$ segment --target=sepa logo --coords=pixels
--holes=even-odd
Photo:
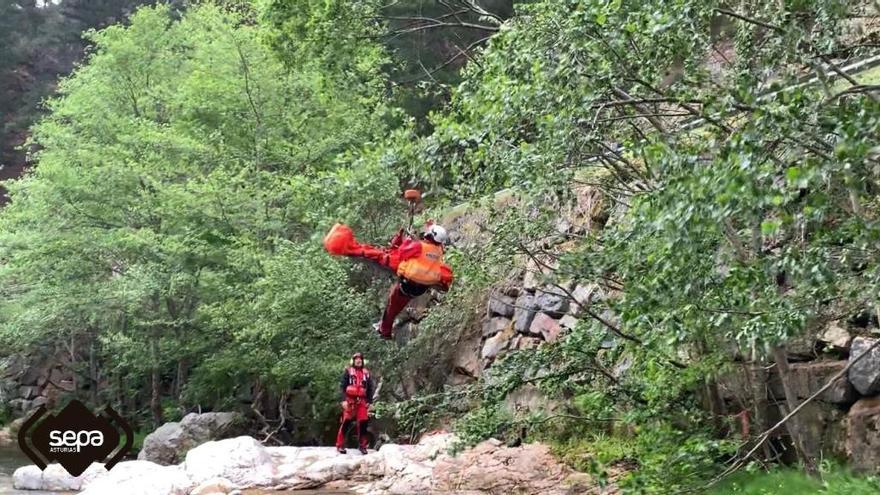
[[[80,447],[86,446],[101,447],[104,443],[103,433],[98,430],[88,431],[82,430],[78,431],[68,430],[64,432],[57,430],[53,430],[49,433],[50,441],[50,452],[80,452]]]
[[[79,401],[73,399],[60,413],[43,418],[47,411],[45,406],[40,407],[21,427],[18,437],[20,449],[41,469],[45,469],[49,462],[58,461],[71,476],[80,476],[92,462],[105,462],[105,468],[109,470],[130,450],[133,442],[133,433],[129,425],[109,406],[105,408],[104,415],[96,416]],[[120,446],[120,434],[116,426],[126,434],[125,444]]]

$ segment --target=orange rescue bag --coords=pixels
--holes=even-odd
[[[329,254],[338,256],[347,255],[355,244],[354,236],[351,228],[344,224],[336,223],[327,234],[323,240],[324,247]]]

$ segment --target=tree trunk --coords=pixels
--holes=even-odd
[[[753,427],[758,433],[766,431],[769,427],[766,414],[769,407],[767,388],[767,373],[764,367],[763,359],[760,361],[756,361],[750,366],[743,364],[744,372],[748,379],[748,384],[754,406]],[[772,458],[769,442],[763,442],[764,461]]]
[[[69,347],[70,367],[72,371],[71,376],[72,386],[72,390],[74,397],[78,396],[77,364],[76,355],[76,348],[75,335],[71,335]]]
[[[704,383],[704,390],[707,409],[712,413],[716,433],[721,433],[724,429],[724,418],[727,414],[727,409],[719,391],[717,380],[709,380]],[[696,341],[696,350],[700,358],[709,354],[707,350],[709,346],[704,336]]]
[[[812,446],[812,440],[805,437],[801,419],[794,415],[786,424],[788,430],[799,457],[805,468],[806,472],[812,476],[816,476],[818,472],[816,461]],[[774,348],[773,352],[777,367],[778,367],[787,405],[787,409],[784,414],[794,410],[798,405],[798,399],[791,387],[789,370],[785,348],[781,346]]]
[[[96,349],[96,335],[94,335],[90,343],[89,356],[90,399],[93,407],[98,406],[98,375]]]
[[[705,389],[709,405],[709,409],[714,417],[713,420],[716,432],[721,432],[724,428],[723,418],[727,415],[727,410],[718,388],[717,382],[713,380],[705,383]]]
[[[175,389],[174,393],[176,401],[180,402],[181,393],[184,386],[188,377],[188,362],[187,358],[181,358],[178,362]]]
[[[151,359],[152,363],[151,374],[151,410],[153,415],[154,427],[157,428],[162,424],[163,420],[162,415],[161,398],[159,358],[159,339],[158,332],[154,332],[151,341]]]
[[[125,383],[123,377],[122,373],[118,373],[116,379],[117,385],[116,395],[117,393],[116,403],[118,404],[119,412],[123,417],[127,416],[129,411],[128,406],[126,399]]]
[[[139,410],[142,398],[142,392],[140,388],[135,389],[130,386],[128,377],[122,377],[122,393],[126,409],[129,413],[133,413]]]

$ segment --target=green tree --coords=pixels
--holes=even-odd
[[[870,52],[871,35],[859,29],[859,15],[877,15],[867,3],[849,7],[838,0],[785,3],[660,1],[603,1],[533,2],[491,39],[482,58],[467,67],[448,111],[432,114],[433,134],[399,145],[400,155],[418,157],[397,162],[402,175],[419,178],[424,188],[454,200],[470,200],[509,186],[530,197],[536,213],[491,226],[497,238],[484,252],[500,247],[499,264],[514,254],[544,253],[550,243],[575,242],[548,280],[564,291],[571,280],[597,283],[604,297],[580,314],[585,320],[562,342],[546,352],[514,359],[498,367],[483,399],[488,405],[543,369],[549,378],[537,382],[565,394],[607,393],[614,397],[614,404],[584,402],[586,418],[609,413],[635,427],[641,468],[629,483],[633,491],[663,493],[695,486],[712,473],[730,445],[713,439],[722,434],[723,409],[712,381],[737,355],[785,367],[785,343],[830,321],[877,305],[876,218],[878,107],[875,88],[840,69]],[[569,238],[557,231],[555,204],[570,200],[571,187],[581,185],[602,190],[609,225],[601,232]],[[789,429],[805,466],[815,466],[815,455],[794,420]],[[612,373],[624,359],[631,365],[623,378]],[[602,347],[609,337],[619,343],[613,352]],[[770,426],[759,416],[757,430]]]
[[[102,27],[122,20],[139,5],[154,3],[146,0],[99,0],[93,1],[67,0],[63,2],[4,0],[0,2],[0,44],[3,48],[0,58],[0,163],[7,168],[4,177],[17,177],[25,163],[24,153],[15,149],[25,141],[28,127],[35,122],[42,113],[41,102],[53,93],[58,77],[68,74],[73,68],[75,63],[83,57],[86,44],[81,35],[87,29]]]
[[[352,149],[383,130],[382,99],[352,94],[309,66],[287,69],[263,42],[264,31],[235,14],[209,4],[178,13],[166,6],[138,10],[128,26],[114,26],[88,34],[94,48],[86,63],[60,85],[60,96],[49,103],[50,114],[33,129],[39,166],[25,178],[9,184],[13,202],[0,213],[7,298],[4,303],[3,338],[22,349],[38,341],[59,345],[67,339],[97,349],[111,387],[147,389],[152,419],[158,425],[167,391],[191,405],[229,406],[234,392],[254,385],[277,398],[305,385],[314,370],[324,370],[311,386],[334,389],[327,370],[366,335],[368,308],[349,286],[346,270],[319,249],[320,234],[337,218],[365,228],[364,218],[379,218],[373,228],[383,232],[382,212],[395,195],[396,181],[389,168],[361,163]],[[101,391],[117,401],[130,391],[112,388]],[[257,399],[253,409],[265,412]]]

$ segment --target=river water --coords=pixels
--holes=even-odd
[[[17,446],[11,445],[7,446],[0,446],[0,495],[24,494],[39,495],[50,495],[56,493],[73,493],[71,492],[51,492],[24,490],[14,490],[12,475],[16,468],[34,463],[24,455]]]

